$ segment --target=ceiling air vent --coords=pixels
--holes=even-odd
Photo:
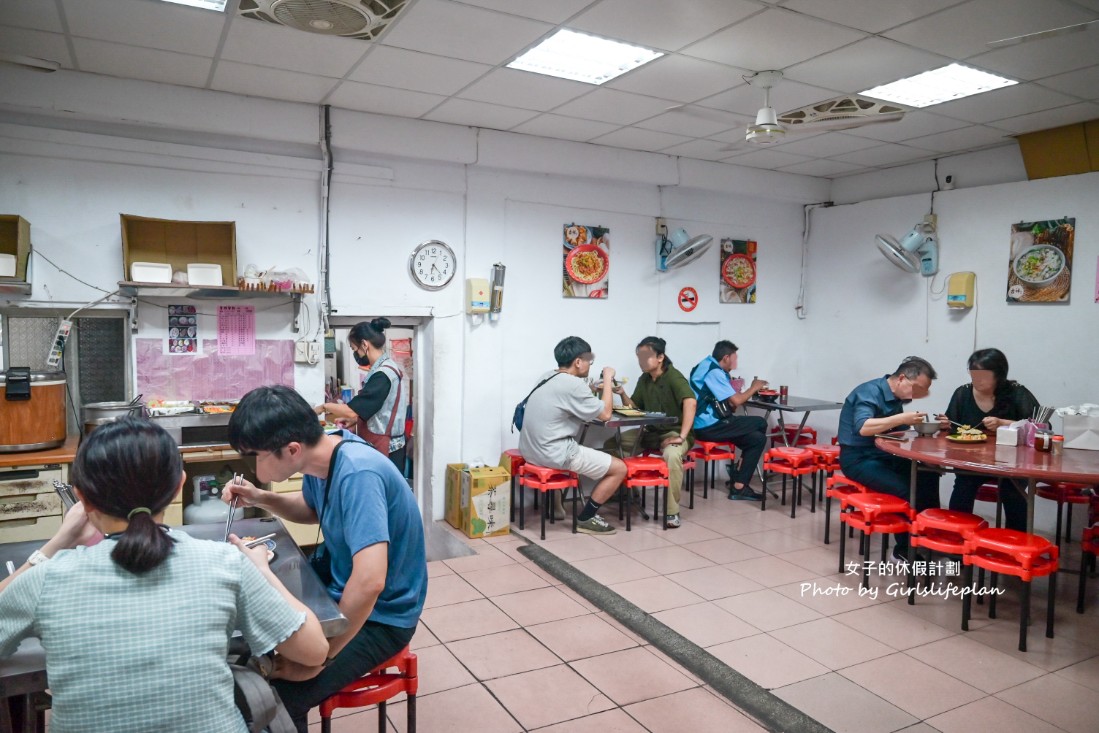
[[[240,0],[238,12],[240,16],[313,33],[369,40],[376,38],[407,4],[409,0]]]

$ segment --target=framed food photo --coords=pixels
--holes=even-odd
[[[573,298],[607,299],[609,294],[610,247],[609,229],[598,226],[581,225],[573,223],[564,225],[563,230],[562,273],[562,297]]]
[[[1058,220],[1020,222],[1012,226],[1011,233],[1007,285],[1007,303],[1069,303],[1070,295],[1075,226],[1075,218],[1066,218]]]
[[[754,304],[756,300],[757,258],[758,243],[753,240],[737,240],[724,237],[721,241],[721,253],[719,271],[719,298],[721,303],[733,303]]]

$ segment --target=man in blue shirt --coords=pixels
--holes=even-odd
[[[911,461],[884,452],[874,445],[874,436],[891,430],[906,429],[910,424],[924,421],[925,413],[917,411],[904,411],[903,407],[913,399],[920,399],[929,395],[931,383],[938,376],[930,363],[919,357],[910,356],[904,359],[894,373],[861,384],[848,395],[839,416],[838,441],[841,448],[840,465],[844,475],[874,491],[909,499]],[[917,476],[917,492],[916,511],[939,507],[939,474],[920,472]],[[908,534],[897,534],[893,555],[897,560],[906,560],[908,551]]]
[[[739,392],[730,383],[729,371],[737,367],[737,346],[727,339],[716,343],[711,356],[707,357],[691,371],[690,385],[698,397],[698,409],[693,425],[696,438],[701,441],[731,442],[742,450],[740,466],[733,471],[728,499],[760,500],[763,496],[749,487],[749,482],[766,445],[767,421],[762,417],[731,414],[768,383],[757,378],[745,389]],[[727,408],[730,414],[722,419],[716,412]]]
[[[307,711],[406,647],[413,636],[426,598],[427,574],[422,520],[415,498],[402,474],[387,457],[348,431],[325,435],[313,410],[301,395],[286,386],[255,388],[241,400],[229,423],[229,442],[236,451],[256,457],[256,475],[261,482],[279,482],[299,473],[304,474],[302,493],[278,493],[262,490],[246,481],[229,483],[222,494],[225,501],[238,498],[244,506],[259,506],[291,522],[319,524],[324,535],[330,578],[322,578],[349,624],[344,632],[330,640],[329,661],[322,667],[307,667],[276,658],[275,686],[300,733],[307,733]]]

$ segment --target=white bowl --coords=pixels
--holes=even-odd
[[[1044,285],[1050,283],[1059,276],[1066,266],[1066,257],[1064,252],[1057,247],[1047,244],[1040,244],[1028,248],[1019,254],[1014,260],[1012,265],[1014,274],[1023,282],[1033,285]],[[1038,279],[1023,274],[1019,269],[1022,262],[1032,256],[1051,259],[1055,258],[1059,259],[1059,265],[1054,265],[1051,269],[1052,273]]]

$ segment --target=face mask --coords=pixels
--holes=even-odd
[[[354,353],[353,355],[355,360],[358,365],[363,367],[370,366],[369,358],[365,355]]]

